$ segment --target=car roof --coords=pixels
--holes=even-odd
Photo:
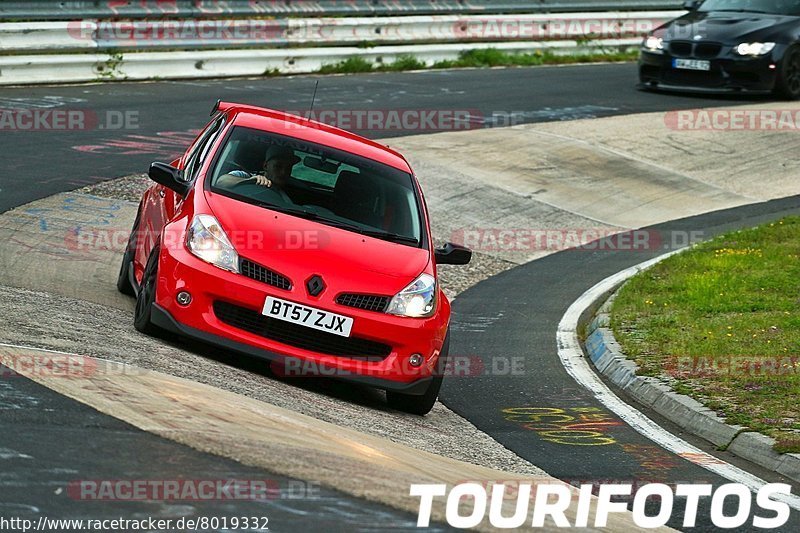
[[[275,110],[248,105],[228,102],[219,102],[216,108],[228,115],[236,126],[241,126],[289,136],[341,150],[383,163],[405,172],[412,173],[410,166],[405,158],[398,152],[384,145],[342,129],[302,117]]]

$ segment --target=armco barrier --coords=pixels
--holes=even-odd
[[[226,19],[129,21],[96,20],[0,23],[0,54],[61,53],[96,50],[100,52],[165,50],[225,49],[291,46],[343,46],[367,43],[371,45],[472,42],[496,42],[599,39],[639,37],[678,15],[680,11],[643,12],[565,13],[559,14],[398,16],[377,17],[249,19],[235,20]]]
[[[114,56],[92,53],[49,55],[12,55],[0,56],[0,85],[109,80],[132,80],[259,76],[276,71],[289,74],[315,72],[323,65],[335,63],[351,57],[360,57],[376,65],[390,63],[405,55],[412,55],[427,64],[446,59],[454,59],[465,50],[490,47],[511,52],[530,52],[538,50],[547,50],[557,53],[571,53],[636,47],[640,42],[639,38],[624,39],[602,39],[590,43],[569,40],[489,43],[469,43],[387,46],[373,48],[339,47],[189,51],[179,52],[145,52]]]
[[[4,0],[0,2],[0,20],[74,20],[88,18],[108,18],[113,17],[131,19],[168,17],[190,18],[207,17],[238,17],[296,15],[329,16],[440,14],[583,12],[594,12],[627,10],[659,10],[680,9],[682,2],[673,0],[542,0],[533,2],[529,0],[247,0],[109,0],[75,1],[38,0],[9,1]]]

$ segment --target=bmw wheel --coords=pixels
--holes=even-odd
[[[775,91],[779,96],[790,99],[796,99],[800,98],[800,45],[794,45],[785,52],[779,69],[775,87]]]

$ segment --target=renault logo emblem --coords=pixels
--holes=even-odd
[[[319,275],[315,275],[306,280],[306,287],[309,295],[316,297],[325,289],[325,285],[322,279]]]

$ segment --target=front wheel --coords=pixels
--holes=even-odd
[[[776,95],[789,99],[796,99],[800,98],[800,45],[793,45],[786,51],[779,67],[777,78],[774,91]]]
[[[390,391],[387,391],[387,402],[389,406],[394,409],[412,414],[423,416],[430,412],[436,402],[443,380],[446,362],[449,354],[449,332],[447,333],[437,364],[437,370],[431,383],[425,393],[421,395],[413,395]]]
[[[150,335],[154,335],[159,332],[159,328],[152,323],[151,318],[153,306],[155,302],[157,278],[157,272],[159,251],[158,247],[154,247],[150,254],[145,268],[137,297],[134,318],[134,327],[141,332]]]

